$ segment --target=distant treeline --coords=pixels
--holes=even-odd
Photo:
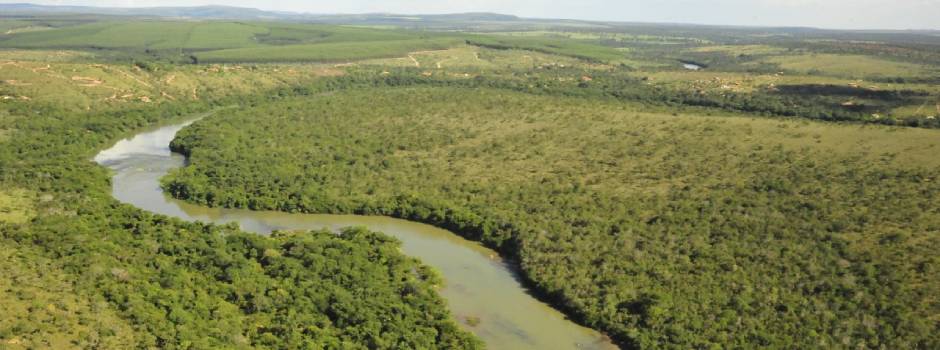
[[[785,85],[770,91],[761,91],[750,93],[723,92],[719,93],[702,93],[694,91],[671,89],[645,84],[643,80],[615,72],[593,72],[590,81],[565,81],[559,77],[579,76],[580,70],[560,68],[530,72],[524,76],[517,74],[482,74],[472,78],[465,78],[437,75],[428,76],[415,69],[403,68],[382,75],[366,70],[322,82],[323,88],[331,90],[357,86],[417,86],[421,85],[477,88],[481,87],[498,88],[537,94],[606,98],[612,98],[660,106],[685,106],[706,107],[765,115],[842,122],[856,122],[929,128],[940,128],[940,120],[923,117],[896,119],[887,114],[893,108],[929,96],[924,93],[911,90],[885,91],[827,85]],[[863,99],[850,105],[845,103],[849,96]],[[301,93],[315,93],[314,90]]]

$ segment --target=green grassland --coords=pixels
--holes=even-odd
[[[589,61],[595,62],[619,64],[625,57],[622,52],[613,48],[599,45],[589,41],[584,41],[535,36],[522,38],[510,36],[504,37],[493,36],[489,37],[472,37],[467,40],[468,44],[496,49],[512,49],[534,51],[577,58]]]
[[[781,54],[786,52],[786,49],[779,47],[775,47],[767,45],[722,45],[718,46],[706,46],[693,48],[693,51],[702,52],[721,52],[733,55],[764,55]]]
[[[160,86],[146,81],[160,76],[151,70],[119,73],[119,77],[75,64],[65,74],[31,67],[32,72],[16,71],[17,61],[61,61],[83,63],[119,59],[145,62],[154,59],[172,62],[253,64],[266,63],[346,63],[445,70],[450,74],[504,76],[521,74],[549,79],[576,80],[595,77],[600,72],[616,80],[618,76],[645,79],[655,88],[663,88],[681,96],[682,103],[727,106],[753,112],[765,112],[736,100],[750,98],[761,100],[750,105],[769,105],[806,104],[802,100],[784,96],[784,101],[764,101],[768,95],[774,100],[776,85],[821,85],[862,86],[869,90],[896,91],[900,94],[919,95],[889,102],[838,96],[823,96],[812,102],[828,110],[820,112],[806,106],[790,110],[785,107],[775,107],[772,113],[788,116],[803,115],[819,119],[845,119],[914,125],[934,125],[927,118],[936,115],[927,107],[940,93],[930,79],[936,70],[925,65],[877,59],[862,55],[805,54],[806,48],[795,50],[796,54],[780,55],[791,50],[771,45],[715,45],[709,40],[690,40],[683,45],[637,44],[624,40],[637,34],[600,33],[594,38],[585,33],[571,38],[540,31],[492,35],[423,32],[326,25],[249,22],[100,21],[91,23],[67,26],[38,33],[22,33],[0,40],[0,46],[34,48],[3,51],[0,56],[10,57],[3,69],[12,69],[2,88],[3,97],[13,99],[55,97],[51,95],[37,96],[27,85],[49,83],[51,77],[69,80],[105,103],[129,99],[154,100],[198,96],[198,85]],[[708,66],[705,72],[682,71],[679,63],[682,59],[705,62]],[[581,70],[566,77],[542,73],[546,69]],[[135,88],[122,83],[128,77],[148,83],[131,83]],[[245,85],[236,78],[226,87],[235,88]],[[622,82],[606,81],[595,85],[619,86]],[[246,67],[236,66],[212,70],[238,70]],[[859,79],[878,80],[878,84],[855,81]],[[893,82],[902,78],[923,80],[908,82]],[[704,101],[689,94],[700,94],[708,98]],[[845,117],[844,109],[858,109]],[[92,102],[87,100],[78,105],[87,107]],[[810,65],[802,68],[793,62]],[[728,74],[737,75],[728,81]]]
[[[0,58],[7,60],[0,65],[0,73],[3,77],[0,83],[0,103],[11,104],[18,100],[20,106],[54,106],[59,109],[76,111],[118,109],[155,103],[182,101],[195,101],[214,98],[228,94],[248,93],[260,89],[269,89],[318,76],[342,74],[331,67],[312,65],[287,65],[254,67],[232,66],[185,66],[179,67],[144,64],[127,65],[70,62],[91,60],[87,56],[58,51],[18,51],[0,51]],[[67,62],[56,62],[57,58]]]
[[[13,223],[23,223],[27,221],[34,215],[34,211],[32,203],[35,199],[33,194],[28,191],[20,189],[5,189],[0,192],[0,222]]]
[[[420,51],[410,53],[404,57],[387,58],[361,61],[356,63],[366,66],[376,66],[386,68],[405,68],[412,67],[430,70],[442,71],[451,74],[471,74],[475,75],[497,71],[524,71],[542,67],[578,67],[586,71],[591,71],[610,68],[609,66],[585,62],[575,58],[538,52],[521,50],[506,50],[490,49],[469,45],[460,45],[444,50]]]
[[[320,25],[275,23],[266,25],[270,28],[269,34],[260,36],[259,40],[264,43],[277,44],[301,44],[361,41],[406,40],[417,38],[416,33],[402,30],[380,30],[347,26],[334,26]],[[426,32],[421,35],[430,35]]]
[[[101,21],[93,23],[64,27],[40,32],[14,33],[0,38],[0,47],[13,48],[52,49],[103,49],[157,53],[164,57],[179,59],[187,54],[199,53],[197,57],[205,62],[239,61],[265,62],[276,61],[327,61],[384,57],[391,55],[400,55],[409,51],[445,48],[455,41],[432,38],[429,34],[396,30],[382,30],[325,25],[252,22],[198,22],[146,21],[124,22]],[[446,34],[433,36],[447,38]]]
[[[830,75],[849,78],[864,78],[876,76],[897,77],[912,77],[932,74],[936,75],[940,73],[936,68],[932,69],[919,65],[876,58],[868,56],[854,55],[810,54],[805,55],[783,56],[771,58],[770,62],[777,64],[783,69],[805,74],[813,74]]]
[[[620,32],[598,31],[585,30],[579,31],[558,31],[536,30],[528,30],[524,31],[500,32],[486,32],[480,34],[520,37],[542,37],[598,41],[598,40],[656,44],[669,45],[675,45],[691,43],[702,44],[709,44],[710,41],[700,39],[685,37],[624,33]]]
[[[195,54],[200,62],[215,63],[236,62],[345,62],[364,59],[402,56],[414,51],[437,50],[444,50],[459,44],[460,40],[450,39],[414,39],[408,40],[371,41],[332,43],[292,45],[277,47],[265,47],[232,49],[212,51]]]
[[[26,27],[32,25],[32,22],[19,20],[2,20],[0,23],[0,31],[5,32],[9,31],[9,30],[22,27]],[[4,35],[8,35],[6,32]]]
[[[936,317],[940,308],[935,297],[940,291],[932,248],[937,244],[940,216],[936,215],[939,131],[870,127],[745,118],[740,116],[706,117],[693,110],[678,115],[637,105],[577,98],[541,97],[496,90],[400,88],[363,90],[318,97],[297,98],[211,118],[183,131],[173,146],[191,156],[191,166],[169,176],[165,185],[173,194],[204,205],[297,211],[393,215],[443,226],[482,241],[518,259],[523,271],[543,294],[593,328],[600,328],[623,342],[644,348],[772,347],[929,347],[938,344]]]
[[[9,65],[10,62],[21,61],[31,61],[49,63],[76,62],[90,62],[95,60],[95,55],[89,52],[84,51],[64,50],[42,50],[20,49],[0,49],[0,60]]]
[[[218,49],[238,47],[247,47],[259,45],[255,39],[258,35],[270,33],[270,29],[263,26],[240,23],[207,23],[197,25],[191,29],[186,40],[182,44],[174,43],[171,47],[181,47],[185,49]]]
[[[39,31],[51,29],[49,26],[30,21],[20,20],[0,20],[0,39],[4,36],[18,33],[34,31]]]
[[[183,46],[196,23],[174,23],[141,21],[143,22],[115,23],[102,22],[56,29],[39,32],[22,33],[11,36],[2,41],[2,46],[7,47],[30,48],[86,48],[91,47],[114,48],[177,48]]]

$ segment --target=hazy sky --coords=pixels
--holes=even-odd
[[[249,0],[193,0],[189,1],[125,0],[86,1],[62,0],[21,0],[0,2],[29,2],[47,4],[107,6],[187,6],[217,4],[286,11],[320,13],[351,13],[384,12],[415,14],[470,12],[496,12],[531,17],[626,21],[777,26],[810,26],[827,28],[878,29],[940,29],[940,0],[669,0],[434,0],[297,0],[275,1]]]

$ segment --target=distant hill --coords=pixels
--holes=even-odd
[[[0,4],[0,16],[16,16],[66,14],[163,17],[208,19],[263,19],[309,21],[334,23],[393,24],[402,24],[424,22],[495,22],[516,21],[521,19],[516,16],[492,13],[469,13],[426,15],[410,15],[379,13],[346,15],[342,14],[308,14],[292,12],[284,12],[266,11],[253,8],[247,8],[227,6],[165,7],[122,8],[118,7],[66,6],[41,5],[25,3],[15,3],[13,4]]]
[[[521,19],[517,16],[493,13],[485,13],[480,12],[476,13],[463,13],[447,14],[425,15],[408,15],[381,13],[354,15],[332,15],[318,16],[321,18],[329,18],[340,19],[347,18],[351,19],[356,18],[367,21],[379,21],[383,20],[390,21],[403,21],[407,22],[422,21],[492,21],[496,22],[509,21],[517,21]]]
[[[209,19],[280,19],[286,17],[296,16],[298,14],[291,14],[265,11],[257,9],[225,6],[170,7],[128,8],[80,6],[53,6],[21,3],[13,4],[0,4],[0,12],[4,15],[16,15],[81,14],[139,16],[196,18]]]
[[[110,7],[42,5],[26,3],[0,4],[0,17],[39,17],[64,15],[73,17],[102,16],[126,16],[168,18],[289,21],[315,23],[353,25],[390,26],[415,29],[486,31],[524,30],[542,29],[547,30],[567,29],[604,28],[615,30],[647,29],[654,28],[664,35],[695,36],[704,32],[729,34],[738,37],[742,31],[760,31],[764,34],[797,36],[805,38],[836,33],[847,35],[844,40],[865,40],[873,34],[882,36],[905,35],[917,35],[921,41],[935,42],[940,36],[940,30],[836,30],[801,27],[762,27],[703,25],[676,23],[656,23],[522,18],[512,15],[484,12],[444,14],[404,14],[382,13],[348,14],[321,14],[259,10],[261,9],[217,5],[188,7]]]

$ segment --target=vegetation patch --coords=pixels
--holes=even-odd
[[[613,48],[575,40],[569,40],[533,37],[522,38],[494,36],[490,37],[475,37],[468,39],[467,43],[471,45],[501,50],[507,50],[512,49],[534,51],[552,54],[556,54],[601,63],[619,63],[626,58],[622,52]]]
[[[172,147],[191,156],[192,165],[170,175],[163,186],[178,197],[213,206],[394,216],[433,224],[483,242],[517,263],[529,288],[581,323],[605,331],[625,347],[647,349],[766,348],[939,348],[938,195],[940,103],[940,38],[920,33],[548,21],[473,14],[449,16],[325,16],[323,20],[360,26],[260,21],[165,20],[86,15],[40,15],[0,21],[0,348],[331,348],[336,349],[479,348],[479,342],[458,326],[478,323],[473,313],[453,317],[434,289],[439,277],[418,262],[401,255],[396,240],[368,231],[278,233],[272,237],[251,236],[233,227],[185,223],[116,203],[105,171],[87,159],[133,129],[236,105],[183,131]],[[682,60],[708,65],[702,72],[682,69]]]
[[[715,46],[706,46],[693,49],[694,52],[720,52],[736,56],[745,55],[769,55],[786,53],[787,49],[783,48],[765,45],[719,45]]]
[[[74,278],[52,260],[44,257],[33,248],[12,245],[10,241],[3,241],[0,249],[0,315],[18,315],[22,317],[0,317],[0,348],[13,350],[43,348],[61,349],[95,347],[116,348],[127,348],[135,345],[140,334],[118,315],[115,309],[101,298],[90,297],[77,290],[73,284]]]
[[[481,241],[515,258],[538,292],[585,324],[606,331],[622,343],[643,348],[706,348],[712,346],[813,347],[844,346],[927,347],[938,343],[936,324],[929,321],[940,307],[931,296],[940,293],[934,252],[940,220],[932,208],[938,197],[937,131],[679,114],[670,109],[583,98],[535,96],[503,90],[416,87],[371,89],[288,99],[200,122],[182,131],[171,147],[190,156],[191,166],[172,172],[163,185],[171,194],[203,205],[288,211],[389,215],[433,224]]]
[[[11,61],[28,61],[51,62],[66,62],[81,61],[91,59],[95,56],[87,52],[66,50],[30,50],[8,49],[2,49],[0,52],[0,60]]]
[[[413,51],[424,50],[442,50],[447,49],[460,43],[452,39],[418,39],[414,40],[330,43],[257,48],[246,48],[212,51],[196,54],[199,62],[209,63],[222,62],[340,62],[385,57],[403,56]]]
[[[34,219],[25,224],[0,224],[1,252],[25,252],[12,258],[28,265],[4,265],[20,272],[0,276],[22,282],[40,273],[39,287],[3,282],[0,320],[0,338],[8,345],[55,348],[77,346],[93,341],[119,348],[290,348],[313,347],[355,349],[436,348],[471,349],[480,347],[479,341],[460,329],[434,288],[441,283],[435,274],[415,260],[401,255],[397,241],[376,233],[349,229],[340,235],[327,231],[266,237],[240,232],[235,228],[186,223],[151,214],[114,202],[106,170],[88,161],[95,152],[135,128],[238,103],[257,104],[289,91],[265,91],[263,86],[254,86],[253,95],[233,96],[218,92],[193,100],[155,104],[144,103],[110,111],[103,109],[88,113],[39,104],[47,113],[17,120],[17,132],[0,149],[0,188],[29,188],[55,199],[41,202]],[[25,111],[34,107],[15,105]]]
[[[328,66],[311,65],[249,66],[235,65],[175,66],[151,62],[137,62],[133,64],[21,61],[14,60],[0,66],[0,70],[4,75],[0,83],[0,104],[5,104],[14,115],[28,114],[32,108],[52,108],[71,111],[110,110],[153,104],[206,100],[230,94],[243,94],[262,89],[269,89],[318,77],[339,75],[343,72]]]
[[[26,222],[36,214],[32,203],[36,200],[34,193],[24,190],[7,188],[0,191],[0,223],[22,223]],[[3,134],[0,132],[0,141],[2,141]]]
[[[804,54],[791,56],[780,56],[767,59],[767,61],[778,65],[783,69],[805,74],[818,75],[829,75],[853,78],[880,77],[915,77],[932,73],[925,67],[920,65],[859,55],[813,54]],[[936,74],[935,70],[931,72]]]

